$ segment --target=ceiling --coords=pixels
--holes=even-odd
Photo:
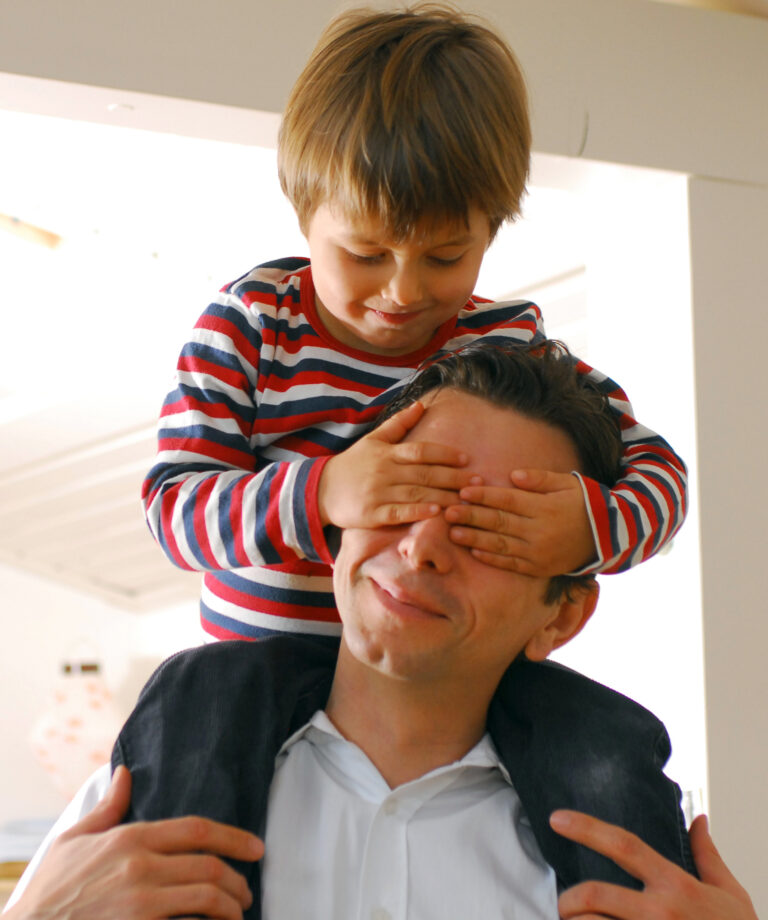
[[[664,2],[678,5],[689,6],[768,18],[768,0],[655,0],[655,2]]]

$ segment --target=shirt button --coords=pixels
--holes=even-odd
[[[388,799],[384,805],[384,811],[385,815],[392,816],[397,812],[397,801],[393,799]],[[384,920],[384,917],[382,916],[381,920]]]
[[[371,920],[391,920],[391,915],[386,909],[382,908],[377,908],[371,911]]]

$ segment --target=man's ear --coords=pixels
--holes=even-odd
[[[554,650],[565,644],[573,638],[583,629],[595,610],[599,595],[599,586],[595,580],[591,584],[584,586],[580,585],[571,589],[571,601],[565,595],[555,606],[555,611],[547,623],[532,636],[524,648],[525,656],[532,661],[542,661]]]

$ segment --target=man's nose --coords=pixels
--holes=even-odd
[[[409,264],[397,264],[390,275],[385,292],[385,297],[395,305],[406,306],[419,302],[422,298],[422,284],[419,270],[417,265]]]
[[[410,524],[398,545],[399,552],[414,569],[429,569],[444,574],[451,570],[457,546],[449,539],[449,526],[441,510],[437,516]]]

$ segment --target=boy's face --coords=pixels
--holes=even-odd
[[[471,208],[467,227],[462,223],[421,228],[410,240],[395,243],[386,228],[370,220],[355,220],[345,217],[340,209],[323,203],[310,220],[307,233],[319,316],[327,330],[342,343],[369,353],[396,356],[414,352],[427,345],[439,327],[458,313],[472,294],[490,235],[488,219],[478,210]]]

